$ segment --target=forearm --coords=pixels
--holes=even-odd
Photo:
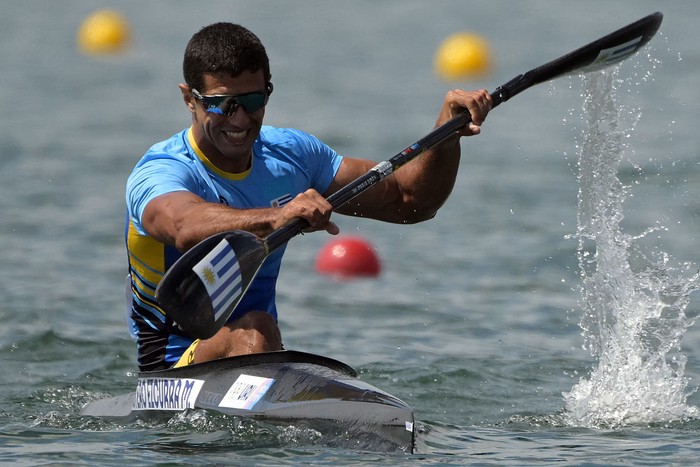
[[[422,153],[419,157],[395,173],[396,181],[400,194],[399,203],[403,206],[402,211],[405,217],[401,222],[418,222],[432,218],[446,201],[451,193],[455,184],[459,168],[461,151],[459,138],[455,136],[435,147]]]
[[[402,202],[414,208],[416,221],[432,218],[450,195],[454,186],[459,168],[461,151],[460,144],[460,137],[480,134],[480,127],[492,105],[492,99],[485,90],[468,92],[455,90],[448,92],[436,122],[436,127],[440,127],[462,112],[470,112],[471,122],[438,145],[420,155],[415,164],[407,164],[406,170],[397,172],[396,177],[401,194]]]
[[[149,235],[160,242],[174,246],[181,251],[185,251],[201,241],[216,233],[234,230],[244,230],[262,237],[283,226],[296,218],[303,218],[307,224],[305,231],[325,230],[333,234],[339,233],[337,226],[330,221],[332,207],[316,190],[310,189],[298,194],[282,207],[249,209],[232,208],[222,204],[207,202],[194,194],[186,191],[176,191],[156,197],[147,204],[143,214],[142,225]]]
[[[397,205],[405,217],[401,222],[417,222],[432,218],[450,195],[454,186],[459,168],[461,151],[460,144],[460,137],[480,134],[480,127],[492,105],[492,99],[485,90],[468,92],[455,90],[448,92],[436,122],[436,128],[443,125],[460,113],[469,112],[472,118],[471,122],[438,145],[420,155],[417,159],[395,173],[396,184],[399,194],[396,200]]]
[[[243,230],[263,237],[275,229],[277,217],[274,212],[279,208],[238,209],[215,203],[204,203],[184,216],[176,223],[177,229],[173,244],[181,251],[185,251],[210,236],[220,232],[234,230]]]
[[[381,183],[365,192],[337,211],[345,214],[372,218],[394,223],[415,223],[432,218],[448,198],[454,186],[460,163],[460,137],[480,134],[480,126],[492,105],[492,99],[485,90],[468,92],[457,90],[448,92],[438,117],[435,127],[440,127],[460,113],[468,110],[473,120],[437,146],[424,152],[388,177]],[[373,162],[360,159],[345,159],[326,195],[334,192],[372,168]]]
[[[245,230],[263,237],[279,225],[279,208],[245,209],[235,209],[222,204],[207,202],[187,192],[175,192],[158,197],[151,201],[146,208],[142,220],[145,230],[155,239],[163,243],[175,246],[179,251],[185,251],[206,238],[216,233],[229,230]]]
[[[360,217],[366,217],[394,223],[417,223],[434,217],[437,211],[444,203],[451,192],[455,182],[460,158],[459,138],[451,138],[431,150],[426,151],[396,171],[379,184],[369,189],[337,210],[340,213]],[[377,163],[372,161],[355,159],[345,161],[331,188],[325,195],[329,195],[350,181],[365,173]]]

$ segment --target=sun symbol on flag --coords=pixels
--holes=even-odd
[[[205,267],[202,272],[203,276],[205,280],[209,285],[213,285],[216,279],[215,274],[211,267]]]

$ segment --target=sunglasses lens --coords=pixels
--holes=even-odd
[[[236,96],[237,103],[242,106],[246,112],[253,113],[259,110],[265,106],[267,102],[267,94],[260,92],[247,94]]]
[[[229,105],[228,103],[229,97],[205,97],[202,99],[205,106],[207,112],[212,113],[219,115],[225,115]]]
[[[241,105],[247,113],[252,113],[256,112],[265,106],[268,100],[268,94],[264,92],[256,92],[252,93],[233,96],[200,96],[207,112],[219,115],[233,115]]]

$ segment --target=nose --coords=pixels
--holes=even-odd
[[[227,116],[229,120],[237,126],[242,126],[250,121],[250,116],[241,105],[236,105],[235,110]]]

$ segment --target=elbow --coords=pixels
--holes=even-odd
[[[405,190],[401,190],[400,196],[393,203],[397,206],[401,213],[401,222],[408,224],[414,224],[433,219],[437,214],[447,200],[451,192],[453,184],[449,183],[441,184],[442,183],[430,184],[424,183],[417,187],[411,187]]]
[[[180,253],[183,253],[195,246],[201,239],[195,230],[188,227],[185,223],[176,227],[174,236],[169,243],[173,245]]]
[[[199,243],[202,239],[193,235],[178,235],[178,236],[173,243],[174,247],[181,253],[184,253]]]
[[[418,223],[430,220],[434,218],[437,214],[437,209],[433,210],[424,212],[419,218],[418,217],[414,223]]]
[[[438,211],[431,211],[429,212],[416,212],[411,215],[406,217],[403,221],[404,224],[415,224],[419,223],[433,219],[436,215]]]
[[[432,203],[420,202],[414,199],[415,200],[406,200],[403,207],[399,211],[400,222],[404,224],[415,224],[430,220],[436,216],[439,209],[442,205],[442,203]]]
[[[175,248],[181,253],[184,253],[196,245],[196,244],[197,243],[192,240],[186,239],[180,239],[178,238],[174,243]]]

